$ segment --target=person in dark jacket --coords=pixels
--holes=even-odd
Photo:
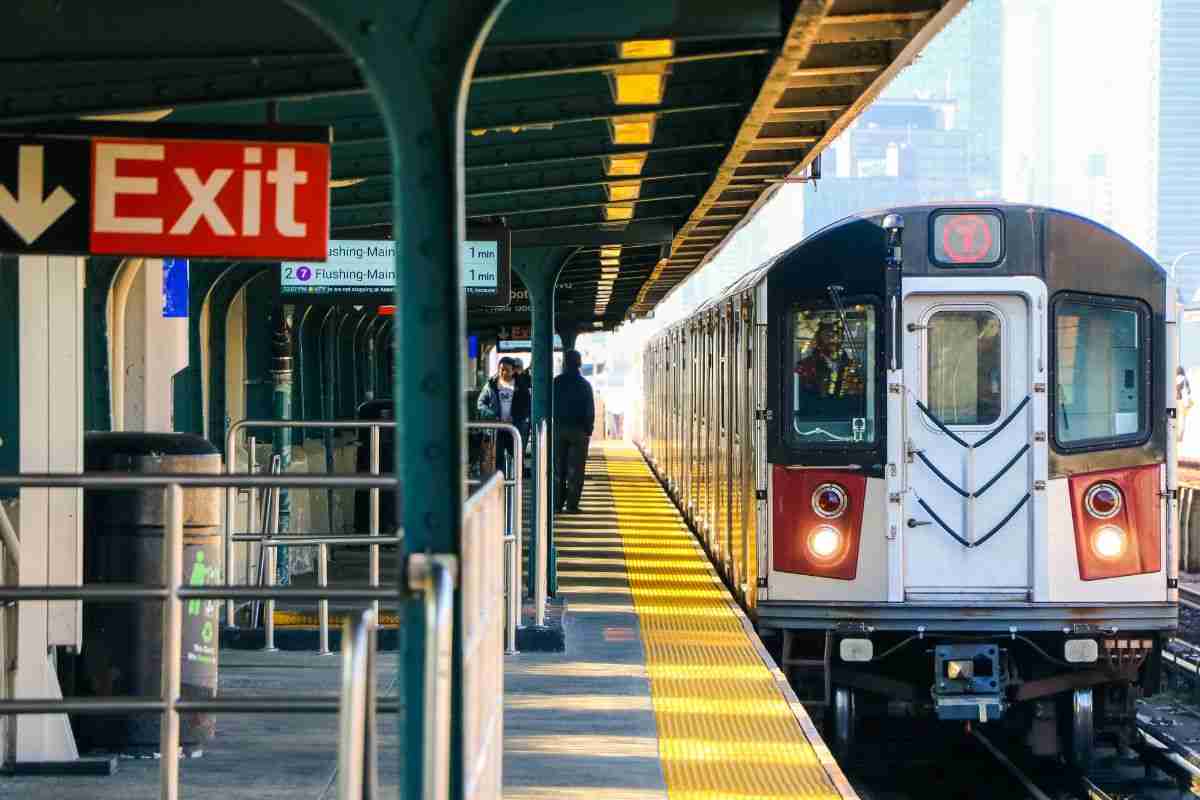
[[[520,432],[523,444],[528,445],[531,431],[532,397],[532,380],[530,375],[524,368],[521,358],[514,358],[514,381],[516,388],[512,405],[512,421]]]
[[[583,485],[590,437],[594,427],[594,399],[591,385],[581,374],[582,357],[578,351],[570,350],[564,354],[564,371],[553,381],[554,445],[556,486],[555,503],[558,511],[578,512]]]

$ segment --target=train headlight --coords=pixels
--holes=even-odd
[[[1122,504],[1122,494],[1117,486],[1109,482],[1100,482],[1089,488],[1085,496],[1085,508],[1092,517],[1099,519],[1108,519],[1113,517],[1120,511]]]
[[[1112,525],[1106,525],[1096,530],[1092,535],[1092,547],[1097,556],[1108,560],[1115,559],[1123,555],[1127,547],[1127,537],[1125,532],[1119,527]]]
[[[841,486],[833,483],[826,483],[817,487],[812,496],[812,506],[815,513],[822,518],[831,519],[841,516],[845,511],[848,504],[846,492]]]
[[[842,534],[835,528],[828,525],[823,525],[813,529],[808,538],[807,547],[813,556],[822,561],[826,561],[834,557],[842,547]]]

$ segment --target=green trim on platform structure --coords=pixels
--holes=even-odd
[[[465,110],[469,83],[484,38],[503,5],[503,0],[443,0],[421,4],[392,3],[385,0],[289,0],[310,15],[355,57],[389,134],[388,144],[393,200],[391,237],[396,241],[396,368],[397,470],[403,494],[404,551],[461,555],[465,434],[462,401],[462,351],[465,339],[465,301],[459,253],[466,228],[462,195]],[[408,593],[401,570],[402,647],[401,798],[420,798],[432,777],[425,774],[423,747],[426,716],[431,713],[425,693],[425,603],[421,596]],[[463,798],[462,711],[462,629],[456,624],[453,641],[450,788],[452,798]]]
[[[15,473],[20,470],[20,359],[19,336],[19,270],[17,257],[0,257],[0,341],[8,344],[0,349],[0,472]],[[0,497],[15,497],[18,490],[2,490]]]
[[[553,471],[553,408],[555,289],[560,274],[578,250],[573,247],[526,248],[514,253],[512,265],[528,292],[532,318],[532,358],[533,390],[531,423],[535,432],[543,419],[549,420],[550,440],[547,449],[549,463],[544,471],[540,465],[534,464],[534,491],[543,473],[549,478],[549,513],[552,519],[555,505]],[[551,538],[547,545],[548,558],[547,585],[552,595],[557,589],[556,552],[551,524],[546,526]],[[532,559],[528,575],[528,592],[534,597],[538,579],[536,559]],[[530,552],[538,552],[538,510],[534,504]]]
[[[85,264],[84,377],[84,431],[110,431],[112,426],[111,389],[111,367],[109,360],[108,302],[113,279],[124,260],[119,258],[93,257],[86,260]]]

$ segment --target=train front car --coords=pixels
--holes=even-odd
[[[903,208],[852,218],[826,228],[785,253],[704,313],[749,308],[758,333],[743,377],[721,359],[696,364],[687,349],[724,354],[714,334],[679,325],[676,350],[655,342],[659,367],[646,373],[670,426],[654,432],[653,457],[676,436],[694,443],[693,415],[674,412],[676,396],[662,378],[689,384],[692,396],[729,396],[761,383],[747,414],[728,417],[732,430],[746,430],[745,446],[726,449],[753,462],[758,501],[719,518],[736,532],[740,515],[758,532],[752,547],[725,557],[706,535],[710,550],[766,635],[776,635],[783,667],[806,703],[826,706],[835,742],[849,745],[858,716],[873,710],[993,723],[1023,735],[1039,755],[1061,754],[1086,768],[1097,732],[1131,732],[1137,695],[1157,682],[1160,648],[1177,621],[1174,455],[1174,294],[1161,267],[1135,246],[1101,225],[1067,213],[1021,205],[949,206]],[[707,457],[703,451],[658,467],[683,486]],[[737,472],[701,473],[703,487],[720,498]],[[708,514],[689,514],[703,535]],[[756,575],[753,591],[738,579]]]

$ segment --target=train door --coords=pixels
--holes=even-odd
[[[1041,357],[1040,313],[1032,313],[1031,306],[1044,307],[1044,285],[1033,279],[1008,278],[1003,282],[970,278],[959,280],[913,279],[905,282],[904,381],[907,392],[905,525],[904,530],[904,583],[906,600],[965,598],[1023,600],[1029,598],[1034,527],[1034,457],[1045,457],[1044,443],[1035,448],[1033,431],[1046,428],[1033,417],[1045,404],[1032,402],[1033,359]],[[1019,281],[1028,285],[1028,292],[996,291]]]

